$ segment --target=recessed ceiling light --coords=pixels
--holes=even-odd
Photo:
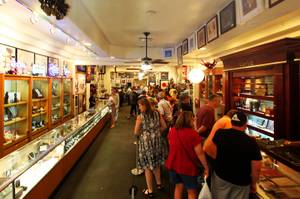
[[[115,59],[115,57],[114,56],[110,56],[111,59]]]
[[[88,42],[87,42],[82,43],[86,46],[91,46],[92,44]]]
[[[203,47],[199,49],[202,50],[202,51],[207,49],[205,48],[207,47]]]

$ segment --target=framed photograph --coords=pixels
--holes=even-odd
[[[69,77],[71,74],[71,70],[69,61],[65,60],[63,60],[62,63],[62,68],[63,76],[65,77]]]
[[[148,75],[148,79],[150,86],[152,84],[156,84],[156,74],[153,72],[149,72]]]
[[[221,34],[223,34],[228,31],[235,27],[236,27],[236,10],[235,1],[232,1],[231,3],[227,5],[224,9],[220,11],[220,30]]]
[[[15,48],[8,46],[0,44],[0,72],[3,73],[4,73],[10,70],[11,69],[10,67],[12,62],[15,62],[16,54],[16,48]]]
[[[271,8],[284,1],[285,0],[268,0],[269,4],[269,8]]]
[[[76,72],[79,73],[86,73],[86,66],[82,65],[76,65]]]
[[[168,74],[170,73],[166,72],[162,72],[160,73],[161,77],[161,80],[169,80]]]
[[[182,50],[182,46],[181,45],[177,47],[177,60],[178,66],[181,66],[183,63]]]
[[[204,46],[206,45],[206,32],[205,27],[207,26],[204,26],[198,30],[197,33],[197,45],[198,49],[199,49]]]
[[[239,13],[240,23],[244,23],[249,20],[261,13],[264,9],[264,1],[260,0],[237,0],[237,4]]]
[[[20,49],[17,49],[17,62],[18,74],[31,74],[32,68],[31,68],[34,63],[34,53],[32,52]]]
[[[59,60],[55,58],[49,57],[48,58],[48,76],[55,77],[55,76],[59,76],[60,73],[59,68]]]
[[[32,67],[32,75],[45,76],[46,76],[47,72],[47,60],[48,60],[47,56],[39,55],[40,54],[35,54],[35,62],[33,66]]]
[[[169,82],[170,81],[162,81],[161,79],[160,84],[161,89],[163,89],[163,90],[168,88]]]
[[[86,65],[86,83],[91,83],[93,74],[92,73],[92,66],[88,65],[87,67]]]
[[[196,36],[194,32],[188,39],[188,52],[191,52],[195,50],[196,48]]]
[[[163,51],[163,57],[166,58],[172,58],[173,57],[173,53],[174,49],[172,48],[164,48]]]
[[[188,39],[185,39],[182,43],[182,55],[184,55],[188,54]]]
[[[218,34],[218,19],[217,15],[215,16],[207,22],[206,27],[206,31],[207,41],[208,43],[213,41],[213,40],[217,39],[219,35]]]

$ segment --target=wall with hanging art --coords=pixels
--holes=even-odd
[[[48,60],[47,56],[42,55],[38,54],[35,54],[35,62],[33,66],[32,67],[32,75],[37,76],[46,76],[47,74],[47,64]]]
[[[22,75],[31,75],[31,68],[34,63],[34,56],[35,56],[33,52],[28,51],[20,49],[17,49],[17,62],[16,64],[17,74]]]
[[[265,4],[263,0],[236,0],[237,6],[239,23],[243,24],[261,13],[262,13],[265,7]]]
[[[191,52],[195,50],[196,48],[196,34],[194,33],[188,37],[188,52]]]
[[[178,66],[181,66],[183,63],[182,48],[182,46],[180,45],[176,48],[177,52],[177,62]]]
[[[48,76],[53,77],[59,76],[60,75],[59,64],[59,60],[57,58],[49,57],[48,58]]]
[[[16,54],[16,48],[1,44],[0,45],[0,73],[5,73],[9,70],[11,69],[11,63],[14,62],[15,62]]]
[[[163,48],[162,52],[163,58],[169,59],[167,58],[172,58],[174,53],[174,49],[172,48]]]
[[[206,25],[206,30],[207,42],[209,43],[218,38],[219,34],[218,19],[217,15],[215,16],[208,21]]]
[[[227,32],[235,27],[236,27],[236,6],[235,1],[232,1],[231,3],[227,5],[224,9],[221,10],[219,15],[220,19],[220,33],[223,34]]]
[[[160,79],[163,80],[169,80],[169,73],[167,72],[161,72],[160,75]]]
[[[197,32],[197,48],[199,49],[205,46],[206,44],[206,27],[204,24],[204,26],[200,28]]]
[[[182,43],[182,55],[184,55],[188,54],[189,50],[188,52],[188,39],[185,39]]]

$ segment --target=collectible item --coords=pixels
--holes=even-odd
[[[32,91],[33,98],[43,98],[43,94],[42,93],[38,88],[34,88]]]
[[[5,93],[4,103],[7,104],[8,104],[9,98],[8,92]]]

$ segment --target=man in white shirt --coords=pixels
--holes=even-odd
[[[164,119],[168,127],[171,125],[173,119],[172,112],[172,108],[170,104],[165,98],[165,94],[162,90],[159,94],[158,92],[159,103],[158,101],[158,109],[160,113]]]

